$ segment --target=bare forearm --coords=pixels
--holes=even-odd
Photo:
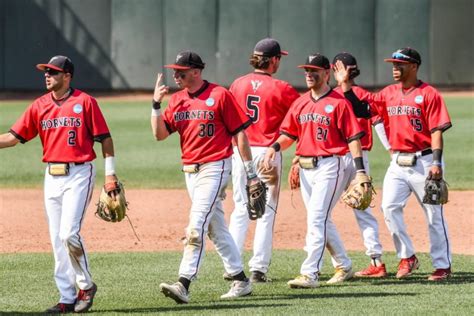
[[[19,143],[19,140],[12,134],[8,132],[9,133],[1,134],[0,137],[0,148],[3,148],[12,147]]]
[[[102,153],[104,158],[109,157],[114,157],[114,148],[113,141],[111,137],[107,137],[109,138],[104,139],[101,144],[102,144]]]
[[[248,139],[244,131],[240,132],[234,136],[234,140],[237,144],[237,147],[241,157],[243,161],[248,161],[252,160],[252,156],[249,144]]]
[[[156,140],[162,140],[166,139],[169,135],[169,133],[164,122],[162,115],[156,116],[151,115],[151,125],[153,134]]]

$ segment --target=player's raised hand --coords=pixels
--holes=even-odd
[[[157,76],[157,78],[154,90],[153,100],[157,102],[161,102],[164,97],[168,92],[169,91],[169,87],[165,85],[162,85],[161,83],[163,75],[162,73],[158,73]]]
[[[353,68],[356,66],[350,66],[346,67],[342,61],[338,60],[333,66],[334,76],[337,82],[340,84],[344,82],[348,82],[349,80],[349,76],[351,67]]]

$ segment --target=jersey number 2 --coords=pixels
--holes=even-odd
[[[69,131],[68,132],[68,139],[67,141],[69,146],[75,146],[76,144],[76,131],[72,130],[71,130]]]
[[[259,108],[258,104],[260,101],[260,96],[252,95],[247,95],[247,99],[246,104],[248,111],[249,109],[251,121],[255,123],[259,120]]]

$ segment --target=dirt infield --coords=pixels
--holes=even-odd
[[[105,223],[94,216],[95,208],[94,204],[98,199],[98,190],[96,189],[83,224],[82,234],[89,251],[99,252],[182,250],[180,239],[184,236],[184,230],[191,201],[184,190],[127,190],[131,209],[129,213],[141,241],[136,240],[129,224],[126,220],[120,223]],[[0,253],[35,252],[51,252],[45,213],[43,207],[43,190],[23,190],[1,189],[0,197]],[[279,213],[276,220],[274,247],[281,249],[303,249],[306,230],[306,213],[299,191],[294,191],[292,204],[290,191],[283,191],[279,205]],[[474,255],[474,247],[472,235],[474,191],[450,192],[450,201],[445,208],[445,215],[448,221],[452,253]],[[333,214],[334,221],[348,250],[365,250],[352,211],[339,202]],[[405,210],[405,218],[410,235],[418,252],[429,252],[428,232],[423,213],[412,196]],[[394,247],[379,208],[381,193],[376,196],[374,213],[379,222],[381,240],[385,251],[393,251]],[[228,219],[233,206],[230,191],[224,203]],[[249,237],[245,248],[250,249],[254,228],[252,223]],[[212,248],[210,241],[207,247]]]

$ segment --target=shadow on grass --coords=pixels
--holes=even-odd
[[[317,298],[321,299],[348,298],[364,298],[371,297],[375,298],[380,297],[403,296],[415,296],[419,294],[415,292],[405,292],[383,293],[378,292],[368,293],[322,293],[318,292],[318,289],[294,289],[294,294],[272,294],[254,295],[246,299],[249,301],[252,300],[260,300],[268,298],[273,300],[278,299],[312,299]]]

